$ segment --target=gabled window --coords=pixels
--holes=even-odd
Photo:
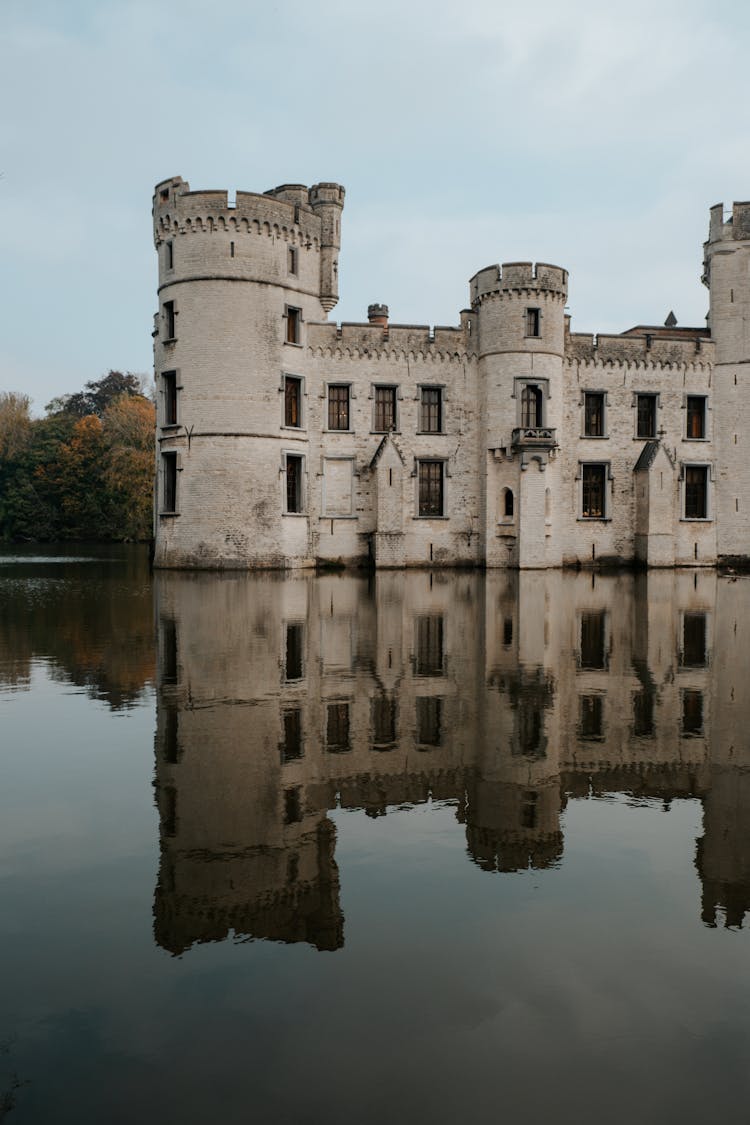
[[[653,394],[638,394],[636,398],[636,437],[643,439],[652,439],[656,437],[657,396]]]
[[[328,390],[328,430],[348,431],[350,427],[350,385],[329,385]]]
[[[176,371],[164,371],[162,374],[164,401],[164,417],[163,426],[170,426],[178,424]]]
[[[584,397],[584,436],[601,438],[605,436],[605,396],[603,392],[585,392]]]
[[[436,460],[424,460],[418,462],[418,516],[423,517],[439,517],[444,515],[444,462]]]
[[[706,397],[689,395],[686,401],[686,436],[688,440],[706,439]]]
[[[541,317],[539,308],[527,308],[525,316],[526,324],[526,329],[525,333],[527,337],[540,337],[540,323]]]
[[[373,428],[375,432],[385,432],[397,430],[397,388],[393,386],[377,386],[375,389],[374,422]]]
[[[302,427],[302,380],[298,377],[286,375],[284,379],[284,426],[298,428]]]
[[[301,341],[301,324],[302,318],[301,309],[287,305],[286,314],[286,325],[285,342],[291,344],[299,344]]]
[[[421,391],[419,431],[425,433],[441,433],[443,429],[442,406],[442,388],[422,386]]]

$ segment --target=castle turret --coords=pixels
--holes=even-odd
[[[340,185],[333,183],[320,183],[310,188],[310,203],[321,223],[320,300],[327,313],[337,304],[339,295],[338,282],[338,258],[341,244],[340,233],[340,221],[344,203],[345,189]]]
[[[480,473],[486,480],[485,513],[486,556],[488,565],[516,565],[529,568],[556,565],[560,559],[550,550],[550,532],[557,477],[554,461],[558,445],[557,433],[562,423],[562,363],[564,351],[564,310],[567,294],[567,271],[544,263],[517,262],[486,267],[470,281],[472,308],[477,315],[479,334],[479,369],[485,430],[484,450],[480,451]]]

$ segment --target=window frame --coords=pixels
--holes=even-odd
[[[299,273],[299,254],[298,247],[287,244],[287,273],[291,276],[297,277]]]
[[[681,466],[680,478],[681,494],[681,522],[699,522],[706,523],[713,521],[712,500],[712,493],[713,467],[711,463],[705,462],[683,462]],[[696,470],[701,472],[703,476],[703,515],[688,514],[689,483],[688,478],[689,473]]]
[[[399,388],[398,384],[373,384],[372,388],[373,394],[373,405],[372,432],[377,433],[395,433],[399,432],[398,424],[399,422]],[[380,427],[377,425],[379,410],[381,404],[379,397],[380,393],[388,391],[392,396],[392,403],[393,425]]]
[[[306,456],[293,450],[286,451],[282,451],[282,468],[281,472],[283,489],[283,500],[282,515],[287,516],[306,516],[307,494],[305,477],[306,473]],[[289,498],[290,466],[294,463],[298,474],[296,487],[298,496],[298,506],[294,508],[289,508]]]
[[[282,429],[297,431],[304,430],[306,421],[304,405],[305,399],[305,382],[304,377],[288,372],[283,372],[281,389],[282,393]],[[297,400],[298,420],[296,424],[287,420],[287,408],[288,404],[287,389],[295,384],[297,385]]]
[[[524,318],[524,334],[525,338],[540,338],[541,334],[542,312],[541,307],[537,306],[525,307]]]
[[[447,490],[446,486],[447,470],[446,459],[436,457],[416,458],[416,519],[447,519]],[[423,482],[422,473],[428,466],[432,469],[437,466],[439,471],[438,482],[440,511],[423,510],[423,501],[422,488]],[[434,484],[427,483],[430,489]],[[430,506],[426,502],[425,507]]]
[[[687,393],[685,397],[685,433],[684,440],[689,441],[708,441],[708,395],[700,393],[694,394]],[[700,425],[701,433],[697,435],[690,433],[691,423],[691,402],[695,403],[700,401],[702,405],[700,416]]]
[[[417,434],[441,434],[445,432],[444,406],[445,398],[443,385],[427,384],[420,384],[418,389],[419,393],[419,422]],[[429,413],[436,408],[437,414],[437,426],[425,425],[425,421],[429,419]],[[437,395],[437,402],[430,404],[425,402],[425,395]]]
[[[353,432],[352,423],[352,404],[353,396],[351,383],[347,382],[331,382],[326,385],[326,423],[325,430],[328,432],[349,433]],[[346,410],[347,426],[331,425],[331,409],[334,404],[331,397],[331,391],[346,391]]]
[[[301,307],[287,304],[282,318],[285,322],[284,329],[284,344],[296,347],[302,347],[302,332],[303,316]]]
[[[582,391],[582,406],[583,412],[581,437],[588,440],[605,440],[609,437],[607,424],[608,420],[607,415],[608,411],[607,392],[599,389]],[[588,405],[595,400],[599,400],[600,417],[598,425],[601,432],[592,432],[590,428],[591,418]]]
[[[579,461],[578,484],[578,519],[588,522],[594,521],[605,522],[611,520],[611,498],[610,494],[612,485],[611,466],[610,461]],[[586,490],[586,480],[587,470],[600,469],[603,475],[602,480],[602,514],[590,514],[585,512]]]
[[[160,468],[159,495],[160,501],[159,514],[165,516],[173,516],[179,514],[179,500],[178,477],[181,468],[178,450],[162,450],[160,454]],[[171,500],[171,506],[167,503]]]
[[[658,392],[643,392],[637,391],[634,395],[634,401],[633,403],[635,415],[634,422],[635,427],[634,436],[636,440],[655,440],[657,436],[659,425],[659,421],[660,397]],[[652,403],[653,419],[652,433],[646,434],[641,432],[640,423],[640,406],[641,400],[648,400]]]
[[[162,388],[162,416],[161,429],[179,428],[180,424],[179,417],[179,397],[178,392],[181,388],[178,382],[179,370],[174,368],[161,371]]]
[[[173,299],[162,302],[162,309],[164,321],[164,327],[165,335],[163,338],[163,343],[172,343],[177,339],[176,334],[176,318],[177,314],[176,303]]]

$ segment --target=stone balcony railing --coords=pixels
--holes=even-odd
[[[556,429],[544,426],[526,427],[517,428],[512,431],[512,448],[516,450],[539,449],[553,449],[557,447],[556,436]]]

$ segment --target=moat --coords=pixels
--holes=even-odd
[[[325,575],[150,573],[145,550],[76,546],[57,551],[7,549],[0,556],[1,889],[0,1118],[20,1125],[157,1122],[287,1125],[528,1121],[703,1123],[734,1114],[750,1092],[746,1061],[750,1039],[750,579],[701,570],[616,574],[423,572]]]

